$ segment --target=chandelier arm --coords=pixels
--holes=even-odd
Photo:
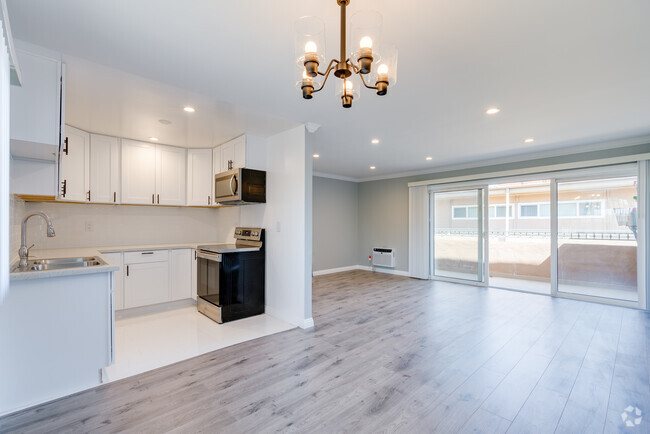
[[[332,63],[336,61],[334,60],[333,60],[327,70],[325,74],[322,74],[326,77],[325,78],[323,82],[319,88],[312,91],[312,93],[315,93],[321,91],[324,87],[330,74],[333,69]]]
[[[318,71],[318,74],[322,76],[324,76],[329,73],[333,65],[333,64],[338,63],[338,60],[336,59],[332,59],[329,64],[327,68],[325,73]]]
[[[379,88],[376,86],[371,86],[367,84],[364,78],[363,74],[358,74],[361,78],[361,80],[364,86],[369,89],[376,90]]]

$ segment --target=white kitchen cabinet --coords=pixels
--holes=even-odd
[[[220,146],[221,158],[221,168],[219,172],[224,172],[230,170],[230,166],[232,161],[232,169],[236,168],[235,163],[235,151],[234,142],[230,141]]]
[[[22,80],[22,86],[11,86],[10,93],[10,126],[11,150],[13,157],[38,159],[56,161],[56,156],[59,150],[62,121],[62,108],[61,99],[63,95],[62,65],[60,54],[29,44],[17,42],[16,53],[21,70]]]
[[[95,203],[120,203],[120,145],[119,138],[100,135],[90,134],[90,202]]]
[[[70,126],[65,126],[65,138],[61,149],[60,158],[60,170],[59,174],[60,182],[58,199],[63,201],[88,202],[89,182],[89,166],[90,134]]]
[[[232,162],[232,169],[241,168],[246,167],[246,136],[242,135],[223,144],[216,148],[219,150],[220,157],[219,158],[219,166],[215,167],[215,173],[221,173],[229,170],[229,162]]]
[[[192,266],[194,261],[191,249],[179,249],[170,251],[170,264],[171,301],[187,299],[192,298]]]
[[[121,189],[122,193],[121,202],[127,204],[154,204],[156,191],[156,145],[130,140],[123,139],[121,150],[122,156],[121,160],[122,182]]]
[[[187,157],[187,205],[192,206],[209,206],[213,204],[212,198],[213,182],[213,149],[189,149]]]
[[[170,288],[168,250],[152,252],[151,251],[131,252],[124,253],[124,261],[126,269],[126,274],[124,278],[124,308],[131,308],[167,302],[171,300]]]
[[[114,309],[119,310],[124,308],[124,286],[123,263],[123,256],[122,252],[118,252],[114,253],[104,253],[102,254],[108,262],[121,268],[114,272],[113,277],[113,301]]]
[[[165,205],[176,205],[181,206],[186,204],[186,149],[170,146],[156,145],[156,204]]]

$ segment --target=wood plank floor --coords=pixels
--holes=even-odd
[[[276,432],[472,432],[551,433],[650,432],[650,404],[649,355],[650,317],[646,312],[564,299],[440,282],[425,281],[362,271],[355,271],[314,278],[313,299],[315,329],[305,331],[297,329],[240,344],[1,418],[0,432]],[[629,405],[642,410],[641,424],[627,429],[621,416]]]

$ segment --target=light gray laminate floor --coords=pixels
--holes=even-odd
[[[641,311],[537,295],[399,277],[362,271],[355,271],[314,278],[313,307],[316,328],[306,331],[296,329],[233,346],[81,393],[0,419],[0,432],[121,432],[342,432],[560,432],[565,433],[650,432],[649,344],[650,316]],[[621,416],[630,405],[634,408],[627,418],[634,424],[636,407],[642,412],[640,424],[627,429]]]

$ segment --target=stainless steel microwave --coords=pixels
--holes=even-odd
[[[239,168],[215,175],[215,202],[225,205],[241,205],[259,203],[266,203],[266,172],[264,171],[243,168]]]

